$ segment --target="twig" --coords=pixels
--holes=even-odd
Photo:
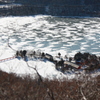
[[[35,70],[39,78],[39,84],[41,81],[41,84],[42,82],[47,91],[48,96],[52,99],[50,100],[55,100],[54,97],[53,91],[49,88],[48,88],[47,84],[44,83],[42,77],[38,72],[35,66],[35,68],[34,68],[30,66],[29,66],[28,62],[26,62],[27,66]]]
[[[43,82],[43,80],[41,76],[38,72],[35,66],[35,68],[34,68],[30,66],[29,66],[28,62],[26,62],[27,66],[35,70],[39,78],[39,81],[42,82]]]
[[[52,100],[56,100],[54,99],[54,95],[52,91],[52,89],[51,91],[48,87],[47,89],[47,92],[49,96],[51,99]]]
[[[84,100],[87,100],[82,90],[82,88],[80,88],[80,91],[82,95]]]

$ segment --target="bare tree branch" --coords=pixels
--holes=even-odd
[[[47,92],[49,96],[51,99],[51,100],[55,100],[54,97],[53,91],[48,88],[47,87]]]
[[[82,87],[80,87],[80,89],[81,95],[82,95],[84,100],[87,100],[82,90]]]
[[[34,68],[30,66],[29,66],[28,62],[26,62],[27,66],[35,70],[39,78],[39,81],[42,82],[43,82],[42,76],[38,73],[37,68],[36,70],[36,65],[35,67],[35,68]]]
[[[48,96],[52,99],[50,100],[55,100],[54,97],[53,91],[47,86],[48,85],[44,83],[42,77],[38,72],[36,68],[36,65],[35,67],[35,68],[34,68],[30,66],[29,65],[26,61],[27,66],[35,70],[39,78],[39,82],[41,82],[44,86],[46,88]]]

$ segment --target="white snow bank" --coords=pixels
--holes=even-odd
[[[73,75],[68,75],[70,76],[65,75],[61,72],[57,70],[56,70],[55,66],[56,65],[51,62],[47,60],[43,61],[39,59],[35,60],[36,59],[30,60],[26,63],[23,59],[20,59],[20,60],[16,58],[15,58],[11,60],[6,60],[2,62],[0,62],[0,69],[6,72],[10,73],[14,73],[18,75],[32,75],[30,76],[35,77],[36,73],[36,72],[35,70],[31,68],[32,67],[35,68],[36,68],[40,75],[45,78],[54,79],[56,78],[59,79],[57,78],[61,79],[66,77],[67,78],[72,78]],[[14,56],[15,52],[8,47],[6,45],[5,47],[1,47],[2,49],[0,53],[1,57],[0,55],[0,60],[7,58],[12,57]],[[30,68],[29,66],[30,66],[31,66]],[[28,62],[28,65],[27,64]]]

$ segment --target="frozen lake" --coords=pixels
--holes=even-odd
[[[11,17],[0,17],[0,59],[1,59],[13,56],[13,55],[15,52],[7,47],[8,38],[9,38],[9,42],[12,47],[16,50],[25,50],[23,49],[30,50],[36,50],[40,49],[42,51],[55,55],[59,52],[63,55],[72,56],[74,56],[74,54],[80,51],[81,52],[88,52],[93,54],[100,55],[100,18],[63,18],[59,17],[47,16],[38,15],[36,16]],[[14,61],[13,64],[9,64],[7,65],[11,66],[14,65]],[[1,66],[6,66],[7,64],[6,65],[3,63],[4,65]],[[3,68],[3,70],[7,70],[5,69]]]

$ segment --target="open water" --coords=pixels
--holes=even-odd
[[[25,16],[19,17],[21,16],[13,17],[12,16],[6,17],[0,17],[0,48],[1,46],[5,46],[5,44],[7,44],[9,37],[9,42],[12,47],[16,50],[24,49],[28,50],[32,50],[35,49],[35,50],[39,49],[42,51],[52,54],[56,55],[59,51],[63,56],[63,54],[67,54],[68,56],[72,56],[76,53],[80,51],[81,52],[88,52],[93,54],[100,55],[100,18],[72,18],[48,16],[38,15],[36,16]],[[4,49],[0,50],[1,51]]]

